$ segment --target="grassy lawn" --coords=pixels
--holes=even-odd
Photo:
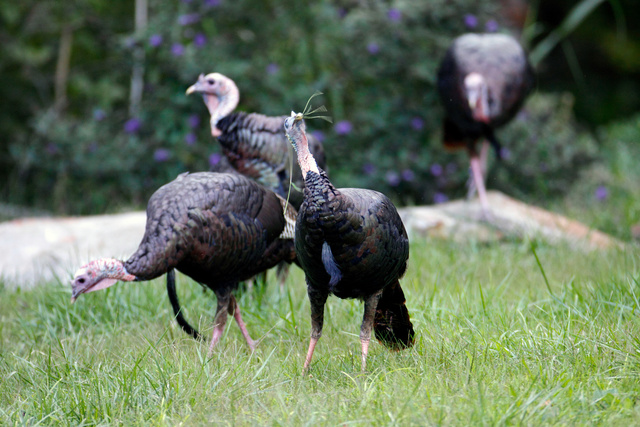
[[[0,289],[0,425],[68,424],[249,425],[353,424],[357,425],[580,424],[632,425],[640,423],[640,251],[634,247],[625,251],[584,253],[540,244],[536,250],[549,282],[548,288],[528,242],[486,246],[413,241],[409,269],[403,282],[417,335],[415,347],[396,354],[376,343],[371,348],[367,373],[360,373],[359,327],[363,310],[361,301],[328,300],[324,334],[317,347],[309,376],[300,375],[310,329],[309,308],[301,270],[294,268],[283,293],[273,284],[244,293],[239,300],[251,334],[262,340],[257,351],[251,355],[236,325],[230,321],[226,335],[210,360],[206,358],[208,346],[190,339],[175,326],[164,286],[164,278],[148,283],[120,284],[111,289],[82,296],[75,305],[69,305],[70,291],[68,285],[52,283],[35,290],[17,292]],[[209,335],[215,306],[213,295],[181,275],[178,287],[188,318]]]

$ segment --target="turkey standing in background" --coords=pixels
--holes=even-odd
[[[148,202],[146,230],[138,249],[127,261],[101,259],[90,262],[77,271],[72,282],[72,303],[80,294],[107,288],[118,281],[149,281],[168,272],[172,280],[174,268],[214,291],[218,300],[213,334],[209,354],[223,333],[228,313],[233,315],[251,349],[255,349],[256,343],[251,338],[242,319],[236,299],[232,294],[238,283],[272,267],[282,261],[292,262],[296,259],[293,238],[295,211],[288,206],[287,215],[283,214],[285,200],[253,181],[238,174],[201,172],[181,175],[175,180],[163,186],[154,193]],[[199,334],[182,318],[177,299],[172,302],[178,322],[186,332],[197,338]],[[168,287],[174,286],[168,278]]]
[[[200,93],[210,113],[211,134],[218,139],[224,153],[232,167],[240,173],[253,179],[287,199],[297,210],[302,202],[302,193],[298,190],[304,186],[304,181],[299,167],[291,156],[289,146],[283,130],[284,116],[271,117],[256,113],[234,112],[239,102],[239,90],[233,80],[219,73],[211,73],[207,75],[201,74],[197,82],[187,89],[186,94]],[[321,167],[325,169],[325,156],[322,144],[316,138],[309,138],[311,150]],[[290,188],[290,166],[294,167],[292,181],[298,189]]]
[[[340,298],[359,298],[364,300],[364,315],[361,327],[360,337],[362,348],[362,369],[365,369],[371,331],[375,330],[376,338],[388,347],[399,350],[413,346],[414,332],[399,279],[405,273],[409,251],[409,244],[406,231],[395,207],[387,197],[373,190],[348,188],[336,189],[316,162],[309,150],[302,114],[293,114],[285,120],[284,129],[296,152],[305,182],[304,200],[299,210],[295,232],[296,259],[305,272],[308,294],[310,300],[312,329],[309,347],[303,370],[308,369],[317,342],[322,334],[324,307],[329,294],[333,294]]]
[[[449,147],[466,147],[469,153],[472,176],[475,187],[470,188],[470,197],[476,187],[484,215],[488,216],[490,212],[484,184],[488,146],[487,140],[492,144],[500,159],[500,146],[494,134],[494,130],[510,121],[519,110],[533,86],[534,80],[533,70],[522,47],[514,38],[501,34],[465,34],[455,39],[447,51],[438,71],[438,90],[446,111],[444,123],[444,144]],[[485,138],[479,155],[476,146],[477,139]]]

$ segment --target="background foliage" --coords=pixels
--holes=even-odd
[[[0,4],[0,37],[5,47],[0,53],[1,97],[5,100],[0,107],[0,178],[3,206],[26,206],[32,210],[63,214],[98,213],[143,206],[153,190],[185,170],[206,170],[219,148],[208,132],[207,113],[199,99],[185,97],[184,90],[203,72],[219,71],[235,79],[241,90],[241,109],[277,115],[301,108],[315,89],[325,93],[324,102],[335,120],[333,125],[318,121],[308,124],[325,141],[332,177],[338,186],[359,186],[379,189],[403,204],[433,203],[464,195],[468,161],[464,153],[445,153],[440,143],[441,110],[435,91],[435,70],[444,51],[454,36],[466,31],[507,31],[517,36],[523,28],[523,44],[535,45],[568,13],[572,2],[534,3],[523,9],[522,2],[418,0],[374,1],[265,2],[212,0],[150,1],[148,25],[137,32],[134,27],[134,1],[113,3],[102,1],[50,2],[30,1]],[[617,148],[603,139],[621,126],[607,122],[602,117],[626,117],[639,106],[633,101],[611,102],[607,113],[591,113],[583,106],[585,99],[583,80],[565,74],[580,65],[577,55],[596,33],[604,35],[594,49],[603,54],[596,75],[602,77],[605,68],[624,77],[619,80],[629,90],[640,69],[636,60],[615,61],[640,47],[624,23],[636,13],[623,1],[611,1],[597,10],[598,20],[586,21],[602,31],[579,30],[539,66],[538,89],[514,123],[499,134],[508,149],[504,161],[492,167],[488,186],[543,205],[564,198],[578,177],[588,177],[581,184],[591,199],[599,187],[614,179],[610,171],[599,175],[588,172],[606,160],[603,148]],[[144,67],[144,88],[141,103],[130,103],[131,74],[136,63]],[[563,73],[575,95],[567,95],[556,76]],[[640,132],[631,125],[627,144],[633,145]],[[627,216],[639,219],[635,206]],[[581,123],[573,116],[578,109]]]

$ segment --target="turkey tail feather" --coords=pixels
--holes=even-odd
[[[411,347],[414,343],[415,333],[410,318],[408,310],[405,304],[406,300],[398,280],[384,289],[381,297],[378,303],[374,323],[374,329],[376,338],[386,346],[395,350],[401,350]]]
[[[176,321],[187,334],[191,335],[194,339],[198,340],[202,340],[203,338],[199,332],[189,324],[183,316],[181,308],[179,302],[176,290],[175,281],[175,270],[171,269],[167,274],[167,288],[168,296],[172,306],[175,316]]]

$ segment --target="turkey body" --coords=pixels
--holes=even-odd
[[[298,215],[296,226],[296,251],[299,262],[307,276],[308,286],[321,293],[333,294],[340,298],[361,298],[376,293],[393,284],[404,274],[409,254],[409,245],[405,228],[392,202],[381,193],[372,190],[352,188],[335,189],[324,172],[319,173],[309,172],[306,179],[305,198]]]
[[[494,139],[493,130],[509,122],[520,109],[527,96],[533,88],[534,76],[532,68],[523,49],[514,38],[501,34],[465,34],[455,39],[445,54],[438,71],[437,80],[438,91],[446,112],[444,138],[447,145],[468,145],[480,138]],[[472,73],[476,73],[483,77],[487,87],[486,100],[488,110],[484,113],[487,120],[481,121],[474,118],[465,87],[465,77]]]
[[[278,238],[286,226],[280,198],[251,180],[235,174],[201,172],[181,176],[157,190],[150,199],[147,208],[147,221],[145,233],[137,251],[125,263],[125,268],[140,280],[150,280],[174,268],[215,291],[228,292],[239,282],[271,267],[281,260],[294,261],[291,255],[292,241]]]

